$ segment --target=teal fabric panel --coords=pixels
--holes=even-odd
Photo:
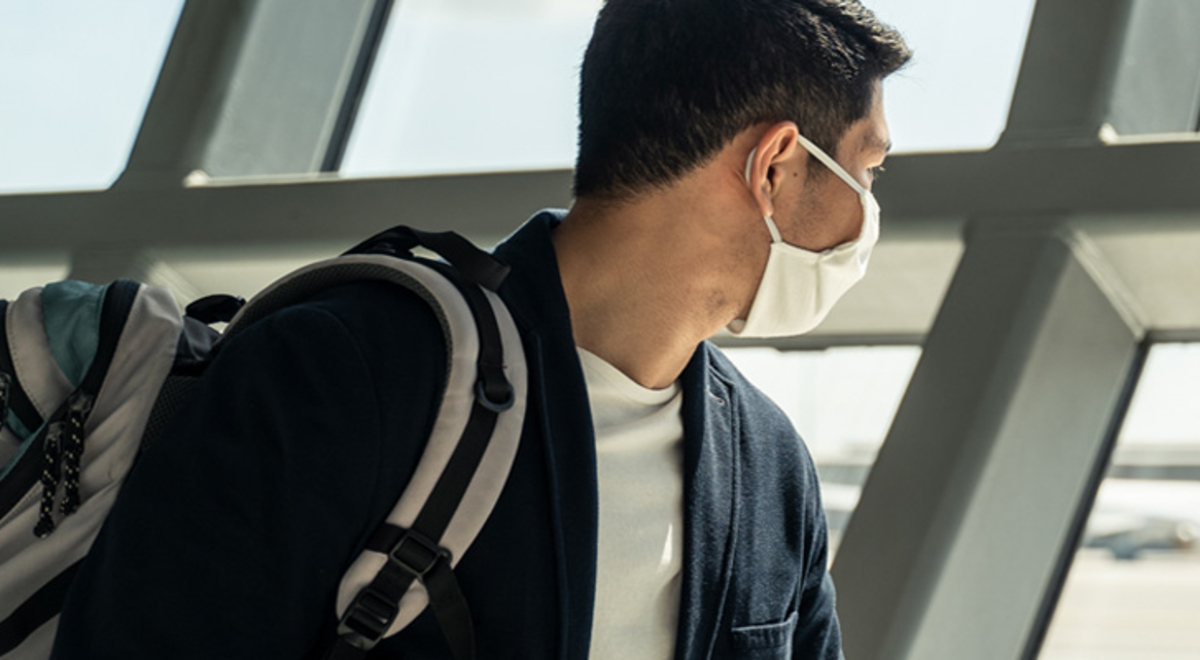
[[[0,470],[0,483],[6,478],[16,464],[24,455],[31,445],[36,434],[30,432],[11,410],[7,416],[6,425],[13,433],[17,435],[21,442],[17,452],[12,457]]]
[[[0,468],[0,481],[4,481],[12,470],[29,449],[37,437],[37,433],[30,433],[15,415],[8,413],[8,426],[20,439],[20,445],[17,449],[17,454],[13,454],[4,467]],[[39,427],[37,431],[42,431]]]
[[[98,347],[102,307],[107,285],[97,285],[78,281],[68,280],[50,284],[44,287],[41,298],[43,309],[45,329],[51,351],[61,370],[73,386],[79,386],[95,357]]]
[[[16,414],[11,411],[9,411],[4,423],[10,430],[22,440],[28,438],[30,434],[30,430],[26,428]]]

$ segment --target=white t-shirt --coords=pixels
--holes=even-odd
[[[587,385],[596,437],[599,507],[596,601],[590,655],[593,660],[668,659],[673,656],[680,598],[683,521],[682,506],[682,394],[678,382],[660,391],[643,387],[597,356],[580,347],[579,353]]]

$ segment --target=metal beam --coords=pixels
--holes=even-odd
[[[147,246],[235,246],[285,242],[346,241],[390,223],[407,222],[429,226],[451,226],[478,236],[503,236],[533,211],[546,206],[570,205],[570,170],[551,171],[429,177],[344,180],[333,178],[129,191],[120,189],[97,193],[0,196],[0,229],[8,238],[2,250],[40,250],[135,240]],[[1155,227],[1200,229],[1200,186],[1193,185],[1194,172],[1200,171],[1200,141],[1194,136],[1186,140],[1086,146],[1066,146],[973,153],[924,154],[895,157],[876,192],[884,209],[885,230],[890,236],[908,238],[957,238],[967,217],[1023,215],[1070,210],[1071,214],[1127,218],[1131,230],[1153,231]]]
[[[1107,122],[1123,135],[1195,131],[1200,120],[1200,41],[1195,38],[1200,26],[1200,4],[1192,0],[1137,0],[1124,36],[1124,43],[1108,110]]]
[[[355,104],[347,102],[347,94],[358,95],[371,59],[362,53],[375,47],[391,2],[349,0],[333,3],[316,0],[192,0],[186,4],[125,175],[115,187],[177,187],[187,174],[198,169],[213,177],[318,172],[332,151],[341,150]]]
[[[1007,127],[998,146],[1051,142],[1098,143],[1101,128],[1108,120],[1108,109],[1123,45],[1123,36],[1135,0],[1039,0],[1036,5],[1015,90]]]
[[[1019,657],[1038,628],[1038,617],[1061,554],[1135,359],[1143,333],[1132,313],[1107,295],[1113,287],[1097,281],[1089,252],[1080,248],[1061,217],[990,221],[973,226],[961,265],[933,327],[907,393],[844,536],[834,569],[848,657],[870,660],[917,658],[924,660],[1010,660]]]
[[[300,183],[238,185],[134,190],[116,189],[107,192],[48,195],[15,195],[0,197],[0,231],[10,230],[12,238],[0,246],[0,253],[78,245],[91,246],[120,245],[132,242],[149,247],[229,247],[352,241],[393,224],[407,223],[430,228],[445,227],[480,237],[507,235],[516,225],[543,206],[568,205],[570,198],[570,172],[548,172],[398,179],[340,180],[336,178],[316,178]]]
[[[1049,212],[1068,212],[1078,215],[1150,216],[1175,213],[1194,214],[1200,211],[1200,190],[1194,184],[1194,172],[1200,171],[1200,140],[1194,133],[1092,145],[1069,144],[1046,145],[1035,148],[1009,148],[983,152],[916,154],[889,159],[888,171],[878,185],[877,195],[884,210],[884,223],[890,229],[919,224],[957,232],[966,218],[988,215],[1018,217]],[[1200,226],[1184,217],[1166,221],[1172,226]],[[1137,228],[1150,230],[1149,222]]]
[[[1200,43],[1193,37],[1200,24],[1200,5],[1191,0],[1040,0],[1037,4],[1011,108],[1008,126],[998,145],[1000,149],[1024,144],[1065,143],[1097,143],[1106,131],[1126,135],[1195,131],[1200,113]]]
[[[77,280],[101,284],[124,278],[171,289],[178,300],[185,303],[200,297],[203,293],[199,287],[146,250],[135,246],[109,246],[78,250],[72,254],[67,279]]]
[[[108,247],[80,250],[72,253],[68,279],[77,280],[100,284],[121,278],[144,281],[149,278],[155,262],[144,249],[132,246],[118,247],[109,245]]]
[[[218,124],[218,114],[229,89],[228,83],[236,66],[256,4],[255,0],[241,2],[194,0],[185,3],[173,38],[132,150],[127,168],[114,187],[167,185],[176,187],[186,173],[201,166],[205,149]]]

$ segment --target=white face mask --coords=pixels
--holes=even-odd
[[[793,336],[809,332],[823,320],[840,297],[864,276],[870,255],[879,235],[880,208],[872,193],[865,189],[827,154],[803,136],[798,136],[800,143],[813,155],[858,193],[863,210],[863,218],[860,234],[856,239],[819,253],[785,243],[771,217],[763,217],[773,238],[764,274],[746,319],[733,320],[726,328],[733,334],[742,337],[772,337]],[[755,152],[747,160],[746,179],[749,186],[751,165]]]

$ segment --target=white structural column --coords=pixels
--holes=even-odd
[[[1115,307],[1105,284],[1094,279],[1087,246],[1056,219],[1040,218],[1029,221],[981,222],[971,232],[961,265],[928,339],[924,353],[844,539],[835,568],[848,657],[859,659],[1014,660],[1039,626],[1038,618],[1096,465],[1105,450],[1111,418],[1120,411],[1130,374],[1137,361],[1141,331],[1128,311]]]
[[[183,177],[197,169],[213,177],[312,173],[320,170],[344,138],[391,3],[374,0],[189,0],[184,8],[126,172],[116,187],[179,186]]]
[[[1200,110],[1200,41],[1194,38],[1200,23],[1200,4],[1192,0],[1040,0],[1037,4],[1006,131],[1000,146],[1073,142],[1098,142],[1103,128],[1109,126],[1122,135],[1195,131]]]
[[[1200,24],[1200,4],[1167,0],[1039,0],[1006,133],[992,153],[975,155],[979,167],[968,171],[978,183],[961,187],[931,206],[966,211],[965,253],[926,343],[923,356],[843,540],[835,567],[848,657],[857,660],[1012,660],[1035,657],[1104,463],[1144,355],[1145,323],[1084,233],[1089,212],[1123,215],[1131,222],[1174,204],[1159,196],[1129,204],[1168,174],[1146,178],[1147,186],[1086,164],[1080,179],[1060,168],[1042,169],[1051,153],[1086,152],[1136,173],[1129,146],[1108,146],[1115,133],[1183,131],[1195,128],[1198,71],[1192,63],[1200,52],[1191,35]],[[919,207],[920,185],[915,180],[906,200]],[[1193,225],[1194,211],[1173,217]]]
[[[195,218],[177,212],[177,205],[160,201],[183,191],[185,176],[198,171],[209,177],[239,177],[261,175],[306,175],[337,167],[392,0],[189,0],[185,5],[126,170],[111,191],[75,198],[93,211],[76,212],[76,218],[94,226],[99,234],[115,229],[110,219],[86,218],[108,202],[125,199],[149,200],[149,207],[132,215],[168,235],[188,235],[185,224],[208,225],[223,213],[218,209],[206,209]],[[147,275],[165,271],[163,264],[155,264],[142,248],[155,232],[118,230],[106,236],[75,235],[71,278],[100,282],[122,277],[153,279]],[[177,276],[168,278],[185,297],[194,288]],[[127,242],[130,236],[140,237],[136,245]]]
[[[1195,131],[1200,121],[1200,39],[1195,38],[1200,25],[1200,3],[1193,0],[1140,0],[1133,5],[1127,28],[1123,35],[1122,57],[1118,63],[1106,120],[1120,134],[1125,135]],[[1174,84],[1162,84],[1165,79]]]

